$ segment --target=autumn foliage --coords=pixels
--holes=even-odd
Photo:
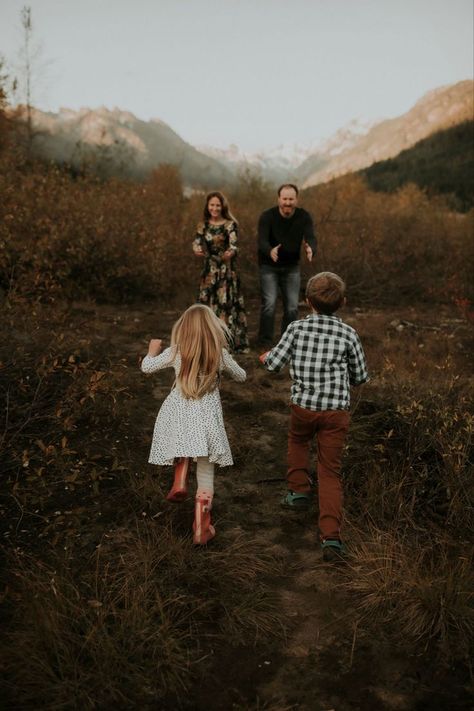
[[[24,297],[30,300],[90,299],[114,303],[159,298],[178,304],[194,301],[198,267],[190,249],[195,227],[202,214],[203,194],[184,197],[180,176],[175,168],[166,165],[158,167],[144,183],[116,179],[100,180],[87,164],[81,172],[18,160],[18,153],[7,147],[0,155],[0,287],[9,298]],[[373,305],[409,303],[413,300],[444,303],[463,298],[471,299],[473,213],[454,213],[441,198],[429,198],[417,187],[409,184],[393,194],[371,192],[360,177],[347,177],[303,192],[300,203],[314,215],[319,242],[318,257],[306,272],[329,269],[338,272],[348,281],[350,298],[356,303]],[[260,211],[275,203],[275,194],[257,178],[246,175],[229,199],[240,226],[240,268],[245,294],[256,297],[257,293],[256,227]]]

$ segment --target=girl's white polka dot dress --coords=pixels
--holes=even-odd
[[[225,467],[234,464],[225,428],[219,391],[216,382],[216,388],[199,399],[188,399],[183,396],[177,384],[163,402],[156,420],[150,454],[149,462],[158,465],[172,465],[176,457],[208,457],[209,461]],[[145,356],[140,367],[144,373],[152,373],[168,367],[173,367],[177,376],[179,374],[181,362],[179,351],[168,347],[159,356]],[[223,349],[220,371],[227,372],[235,381],[242,382],[246,380],[246,373],[235,361],[227,350]]]

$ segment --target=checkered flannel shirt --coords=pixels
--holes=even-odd
[[[291,402],[304,408],[315,411],[338,410],[348,410],[350,405],[350,385],[357,386],[369,380],[363,349],[357,333],[352,327],[344,323],[337,316],[312,313],[304,319],[295,321],[290,324],[277,345],[268,353],[264,362],[266,368],[271,371],[278,371],[290,362],[290,374],[293,381],[291,389]]]

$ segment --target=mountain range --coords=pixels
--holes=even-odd
[[[455,125],[474,118],[474,83],[471,79],[436,89],[426,94],[406,113],[398,117],[379,122],[371,127],[367,133],[360,136],[346,149],[332,156],[328,156],[327,151],[318,151],[311,156],[305,164],[299,166],[298,173],[304,187],[324,182],[332,178],[367,167],[377,162],[391,158],[432,134]]]
[[[275,151],[246,155],[233,145],[226,151],[209,147],[196,148],[183,140],[173,129],[159,119],[144,122],[126,110],[104,108],[74,110],[62,109],[57,113],[33,110],[36,149],[46,158],[76,166],[92,161],[108,173],[118,173],[141,178],[162,163],[171,163],[180,169],[185,187],[192,188],[228,187],[234,185],[241,171],[253,171],[272,184],[292,180],[305,188],[347,173],[362,170],[374,164],[394,157],[435,133],[474,118],[474,81],[466,80],[452,85],[441,87],[427,93],[404,115],[369,124],[353,121],[326,140],[310,146],[278,147]]]
[[[104,174],[117,174],[133,177],[143,177],[159,165],[165,163],[173,164],[180,170],[185,186],[193,188],[214,185],[228,186],[235,182],[235,174],[221,162],[201,152],[186,142],[165,123],[158,119],[146,122],[139,119],[130,112],[117,109],[110,110],[102,107],[95,110],[85,108],[78,111],[62,108],[58,113],[44,112],[34,109],[32,117],[35,135],[34,142],[35,149],[43,157],[79,168],[86,163],[91,164]]]

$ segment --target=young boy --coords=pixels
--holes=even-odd
[[[345,283],[339,276],[330,272],[322,272],[309,279],[306,289],[306,299],[313,312],[306,318],[291,322],[276,347],[259,357],[269,371],[278,371],[289,362],[293,383],[291,389],[291,408],[288,439],[287,495],[283,499],[283,505],[292,509],[307,509],[310,497],[309,454],[311,442],[316,436],[317,446],[317,468],[319,499],[319,527],[324,561],[339,559],[343,552],[340,532],[341,528],[343,493],[340,473],[343,450],[349,425],[350,386],[359,385],[369,380],[363,349],[356,331],[333,314],[345,303]]]

